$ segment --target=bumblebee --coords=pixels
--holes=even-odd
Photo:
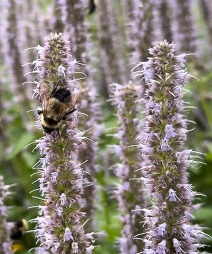
[[[10,236],[11,240],[20,240],[23,234],[24,235],[26,231],[27,229],[28,231],[28,222],[24,219],[20,220],[18,220],[14,222],[10,222],[9,225],[10,223]]]
[[[97,0],[89,0],[88,13],[90,15],[94,13],[96,9],[97,4]]]
[[[16,253],[17,252],[22,251],[26,248],[25,247],[22,243],[18,242],[16,242],[12,244],[11,249],[12,253]]]
[[[46,133],[50,133],[55,130],[59,130],[60,127],[63,121],[67,119],[67,116],[73,113],[76,109],[75,110],[75,105],[79,97],[77,93],[73,94],[68,90],[69,89],[59,87],[55,87],[52,92],[48,90],[50,90],[48,86],[43,82],[41,82],[40,87],[40,99],[42,107],[42,109],[37,111],[40,116],[41,114],[41,124],[45,132]]]

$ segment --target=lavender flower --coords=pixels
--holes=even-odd
[[[51,25],[51,30],[58,33],[61,32],[63,32],[64,28],[64,21],[63,23],[61,19],[62,15],[61,10],[59,5],[59,1],[58,0],[54,0],[52,5],[52,9],[51,12],[52,12],[50,21]]]
[[[169,2],[163,0],[159,2],[159,12],[161,19],[160,24],[161,22],[161,28],[163,36],[163,38],[167,40],[168,42],[172,42],[173,40],[173,36],[171,27],[172,25],[171,13],[170,9]]]
[[[11,247],[12,244],[9,237],[9,228],[7,222],[7,208],[4,203],[5,199],[8,195],[8,192],[9,186],[4,185],[3,177],[0,174],[0,253],[7,254],[12,254]]]
[[[125,50],[130,56],[131,57],[127,57],[127,67],[130,74],[130,71],[134,65],[133,63],[129,62],[134,60],[131,56],[135,50],[134,47],[133,39],[135,27],[134,24],[135,8],[136,8],[135,4],[135,0],[123,0],[121,4],[122,6],[123,15],[124,19],[124,26],[125,24],[124,31],[124,40],[126,49]],[[133,64],[132,65],[132,66],[129,65]]]
[[[72,53],[78,62],[80,62],[84,64],[88,64],[87,61],[88,60],[87,53],[87,28],[85,24],[84,9],[84,1],[82,0],[76,1],[62,0],[58,0],[60,8],[61,8],[62,19],[64,24],[64,32],[68,37],[72,44]]]
[[[23,54],[22,52],[23,57],[24,69],[23,71],[28,73],[26,76],[28,82],[32,81],[32,77],[30,70],[31,72],[31,66],[27,63],[31,63],[34,60],[35,56],[35,52],[32,50],[34,45],[36,45],[42,43],[42,40],[43,36],[47,34],[47,30],[49,30],[44,24],[44,16],[46,17],[47,15],[43,15],[42,11],[41,2],[37,1],[20,1],[18,5],[18,10],[17,17],[19,22],[18,23],[18,28],[20,36],[21,44],[22,49],[26,49],[25,51],[21,50],[25,53]],[[27,87],[31,87],[31,85]]]
[[[155,1],[153,0],[150,1],[146,0],[135,0],[134,7],[134,13],[132,22],[130,25],[130,29],[132,30],[131,34],[132,38],[128,38],[129,42],[129,43],[133,49],[132,55],[132,59],[131,63],[133,66],[137,63],[141,61],[145,61],[147,58],[147,49],[151,46],[154,36],[154,23],[153,25],[154,9]]]
[[[192,5],[192,1],[190,0],[185,1],[183,0],[175,0],[170,2],[170,6],[172,5],[173,9],[174,21],[174,29],[173,34],[174,40],[177,44],[177,47],[178,51],[182,53],[182,52],[195,53],[196,51],[197,46],[197,42],[194,24],[195,24],[193,14],[192,16],[192,11],[191,7]]]
[[[95,89],[88,85],[86,86],[82,84],[80,91],[79,104],[78,102],[77,109],[83,113],[79,115],[78,121],[77,125],[79,129],[86,132],[86,149],[81,149],[78,158],[80,162],[85,162],[83,166],[86,173],[85,176],[85,180],[87,184],[85,191],[83,196],[85,200],[85,206],[83,210],[87,213],[87,217],[91,220],[85,225],[87,230],[92,230],[94,223],[94,211],[96,208],[95,202],[96,196],[96,184],[95,176],[99,169],[97,161],[98,159],[97,152],[98,154],[98,143],[99,137],[102,131],[102,127],[99,123],[100,115],[100,109],[99,105],[96,101]]]
[[[4,23],[2,24],[2,28],[5,36],[2,37],[2,41],[3,49],[5,54],[4,56],[10,73],[10,77],[14,85],[14,90],[15,88],[20,97],[19,100],[22,102],[25,109],[29,109],[29,101],[27,97],[25,97],[25,93],[26,91],[24,87],[22,85],[26,80],[23,74],[21,57],[19,46],[20,39],[18,36],[17,26],[18,24],[18,20],[16,10],[17,12],[17,5],[15,1],[13,0],[8,0],[10,1],[5,1],[2,3],[3,7]]]
[[[97,93],[95,85],[95,81],[93,75],[93,68],[90,67],[94,63],[90,49],[93,46],[89,37],[88,29],[84,15],[84,4],[83,0],[77,1],[69,1],[59,0],[63,16],[63,21],[65,25],[65,29],[71,40],[73,45],[73,54],[77,61],[85,64],[84,68],[85,70],[86,80],[82,78],[79,83],[80,95],[77,106],[77,110],[82,113],[79,116],[77,125],[79,129],[86,132],[87,141],[86,148],[81,150],[78,159],[82,162],[87,162],[83,166],[86,172],[85,179],[87,185],[84,193],[84,197],[86,204],[83,210],[87,212],[87,217],[91,220],[85,225],[87,230],[91,224],[93,224],[93,213],[95,209],[94,202],[96,194],[95,184],[89,184],[95,182],[95,174],[98,170],[97,161],[98,139],[101,132],[101,127],[99,123],[100,115],[100,106],[96,101]]]
[[[37,248],[37,253],[43,253],[46,251],[50,253],[66,254],[77,253],[81,254],[88,253],[92,253],[93,246],[90,244],[93,239],[93,233],[89,233],[85,234],[84,229],[84,224],[86,220],[85,213],[82,212],[83,204],[82,198],[84,185],[83,174],[80,164],[76,159],[77,155],[79,151],[79,147],[83,140],[82,134],[76,129],[76,115],[72,114],[68,120],[61,126],[59,130],[46,135],[38,141],[38,146],[41,156],[40,162],[41,166],[40,173],[40,190],[45,202],[40,206],[39,217],[36,219],[38,223],[36,231],[36,235],[40,243],[40,248]],[[45,47],[39,47],[39,57],[36,61],[37,72],[39,76],[38,86],[34,91],[39,95],[41,82],[45,82],[48,86],[50,90],[46,92],[50,94],[55,86],[69,90],[73,95],[78,87],[75,79],[74,81],[74,73],[75,61],[72,61],[69,42],[60,34],[52,34],[45,39]]]
[[[212,14],[211,1],[209,0],[203,0],[199,1],[199,4],[202,12],[202,16],[206,24],[207,29],[209,38],[209,42],[211,46],[212,42]],[[211,47],[209,46],[208,47],[208,51],[209,49],[211,54],[212,52]]]
[[[113,0],[106,1],[99,1],[97,7],[97,16],[96,20],[98,32],[98,36],[100,47],[99,49],[101,68],[102,66],[104,78],[107,86],[113,82],[124,83],[127,81],[126,73],[126,69],[122,54],[122,47],[123,43],[120,35],[120,31],[119,24],[117,18],[117,14],[115,9]]]
[[[139,151],[137,138],[139,131],[138,108],[135,101],[141,96],[141,87],[133,85],[130,81],[128,84],[124,85],[114,84],[114,90],[112,100],[113,104],[117,107],[117,114],[119,126],[115,136],[119,141],[119,145],[115,146],[114,147],[116,153],[120,159],[120,163],[114,166],[117,177],[121,180],[120,184],[117,189],[116,194],[119,204],[119,208],[122,217],[121,219],[123,226],[122,234],[119,242],[120,248],[122,254],[135,254],[142,251],[144,246],[139,234],[144,233],[144,227],[142,223],[140,223],[143,213],[142,209],[145,208],[145,203],[144,195],[140,190],[142,185],[141,177],[142,175],[140,170],[141,166],[141,161],[138,155]]]
[[[4,0],[1,4],[2,14],[3,18],[2,21],[1,33],[5,35],[1,37],[2,45],[3,55],[9,75],[9,81],[10,85],[9,85],[8,89],[14,96],[15,107],[19,104],[22,105],[20,109],[25,125],[30,132],[31,130],[29,122],[33,121],[32,115],[26,113],[31,107],[31,102],[29,98],[32,94],[31,87],[24,87],[23,82],[24,84],[27,80],[24,74],[22,66],[23,62],[23,56],[21,53],[24,47],[21,49],[22,43],[21,45],[22,38],[22,34],[18,32],[23,30],[20,24],[21,22],[18,16],[20,5],[14,0],[7,0],[9,1]]]
[[[5,118],[5,114],[2,112],[5,112],[5,105],[3,99],[3,95],[2,97],[4,89],[3,88],[3,82],[0,78],[0,113],[1,111],[0,115],[1,123],[2,123],[0,127],[0,135],[2,147],[0,147],[1,151],[0,149],[1,154],[4,154],[5,152],[5,148],[7,144],[6,145],[8,138],[8,136],[5,130],[5,126],[7,126],[7,119]],[[1,72],[0,70],[0,74],[2,74]]]
[[[144,181],[152,200],[152,205],[149,209],[145,210],[145,220],[148,227],[147,234],[145,240],[146,245],[144,253],[154,253],[161,254],[170,253],[174,254],[185,253],[197,253],[197,249],[200,245],[199,242],[202,235],[200,227],[191,225],[192,201],[196,194],[192,189],[192,185],[188,183],[188,169],[192,162],[190,156],[193,151],[184,149],[186,138],[187,128],[187,121],[184,114],[185,108],[185,103],[183,100],[183,89],[187,72],[184,68],[186,60],[186,54],[175,56],[175,44],[170,44],[166,41],[156,43],[154,47],[149,49],[151,56],[147,62],[142,63],[142,82],[145,82],[147,87],[143,101],[144,111],[144,121],[143,119],[144,130],[142,134],[143,140],[140,145],[144,164],[142,168],[145,176]]]
[[[127,22],[126,23],[127,27],[130,23],[130,21],[134,13],[135,5],[135,0],[123,0],[123,8],[124,16]],[[126,32],[130,32],[130,28],[128,31],[128,28]]]

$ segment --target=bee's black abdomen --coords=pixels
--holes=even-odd
[[[71,95],[70,91],[64,88],[60,88],[55,92],[53,97],[57,99],[59,101],[63,103],[65,102],[67,98]]]
[[[18,229],[13,229],[13,231],[11,233],[10,238],[13,240],[17,240],[21,238],[22,236],[22,232]]]
[[[96,4],[95,4],[94,0],[90,0],[89,7],[88,15],[89,14],[90,15],[95,12],[96,8]]]
[[[19,220],[15,222],[14,227],[11,231],[10,238],[13,240],[17,240],[21,238],[22,234],[23,234],[21,229],[23,226],[23,224],[21,220]]]

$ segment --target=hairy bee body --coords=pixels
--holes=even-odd
[[[50,133],[55,130],[59,129],[64,119],[65,121],[68,114],[74,113],[75,109],[75,105],[78,97],[77,96],[73,96],[69,90],[65,88],[55,88],[51,94],[49,95],[46,84],[42,82],[41,87],[41,95],[40,97],[42,105],[42,110],[39,110],[37,114],[41,115],[41,124],[43,128],[46,133]]]
[[[89,1],[89,5],[88,9],[89,7],[88,14],[90,15],[94,13],[96,9],[97,1],[98,0],[91,0]]]
[[[13,240],[17,240],[21,239],[22,235],[25,234],[25,233],[28,228],[28,222],[24,219],[20,220],[18,220],[14,222],[11,222],[10,238]]]

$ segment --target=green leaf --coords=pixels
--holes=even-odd
[[[13,144],[12,149],[11,147],[12,152],[5,158],[8,160],[9,160],[13,158],[25,149],[27,145],[28,145],[34,140],[34,136],[32,134],[28,133],[24,133],[20,138],[17,138],[17,143]]]

